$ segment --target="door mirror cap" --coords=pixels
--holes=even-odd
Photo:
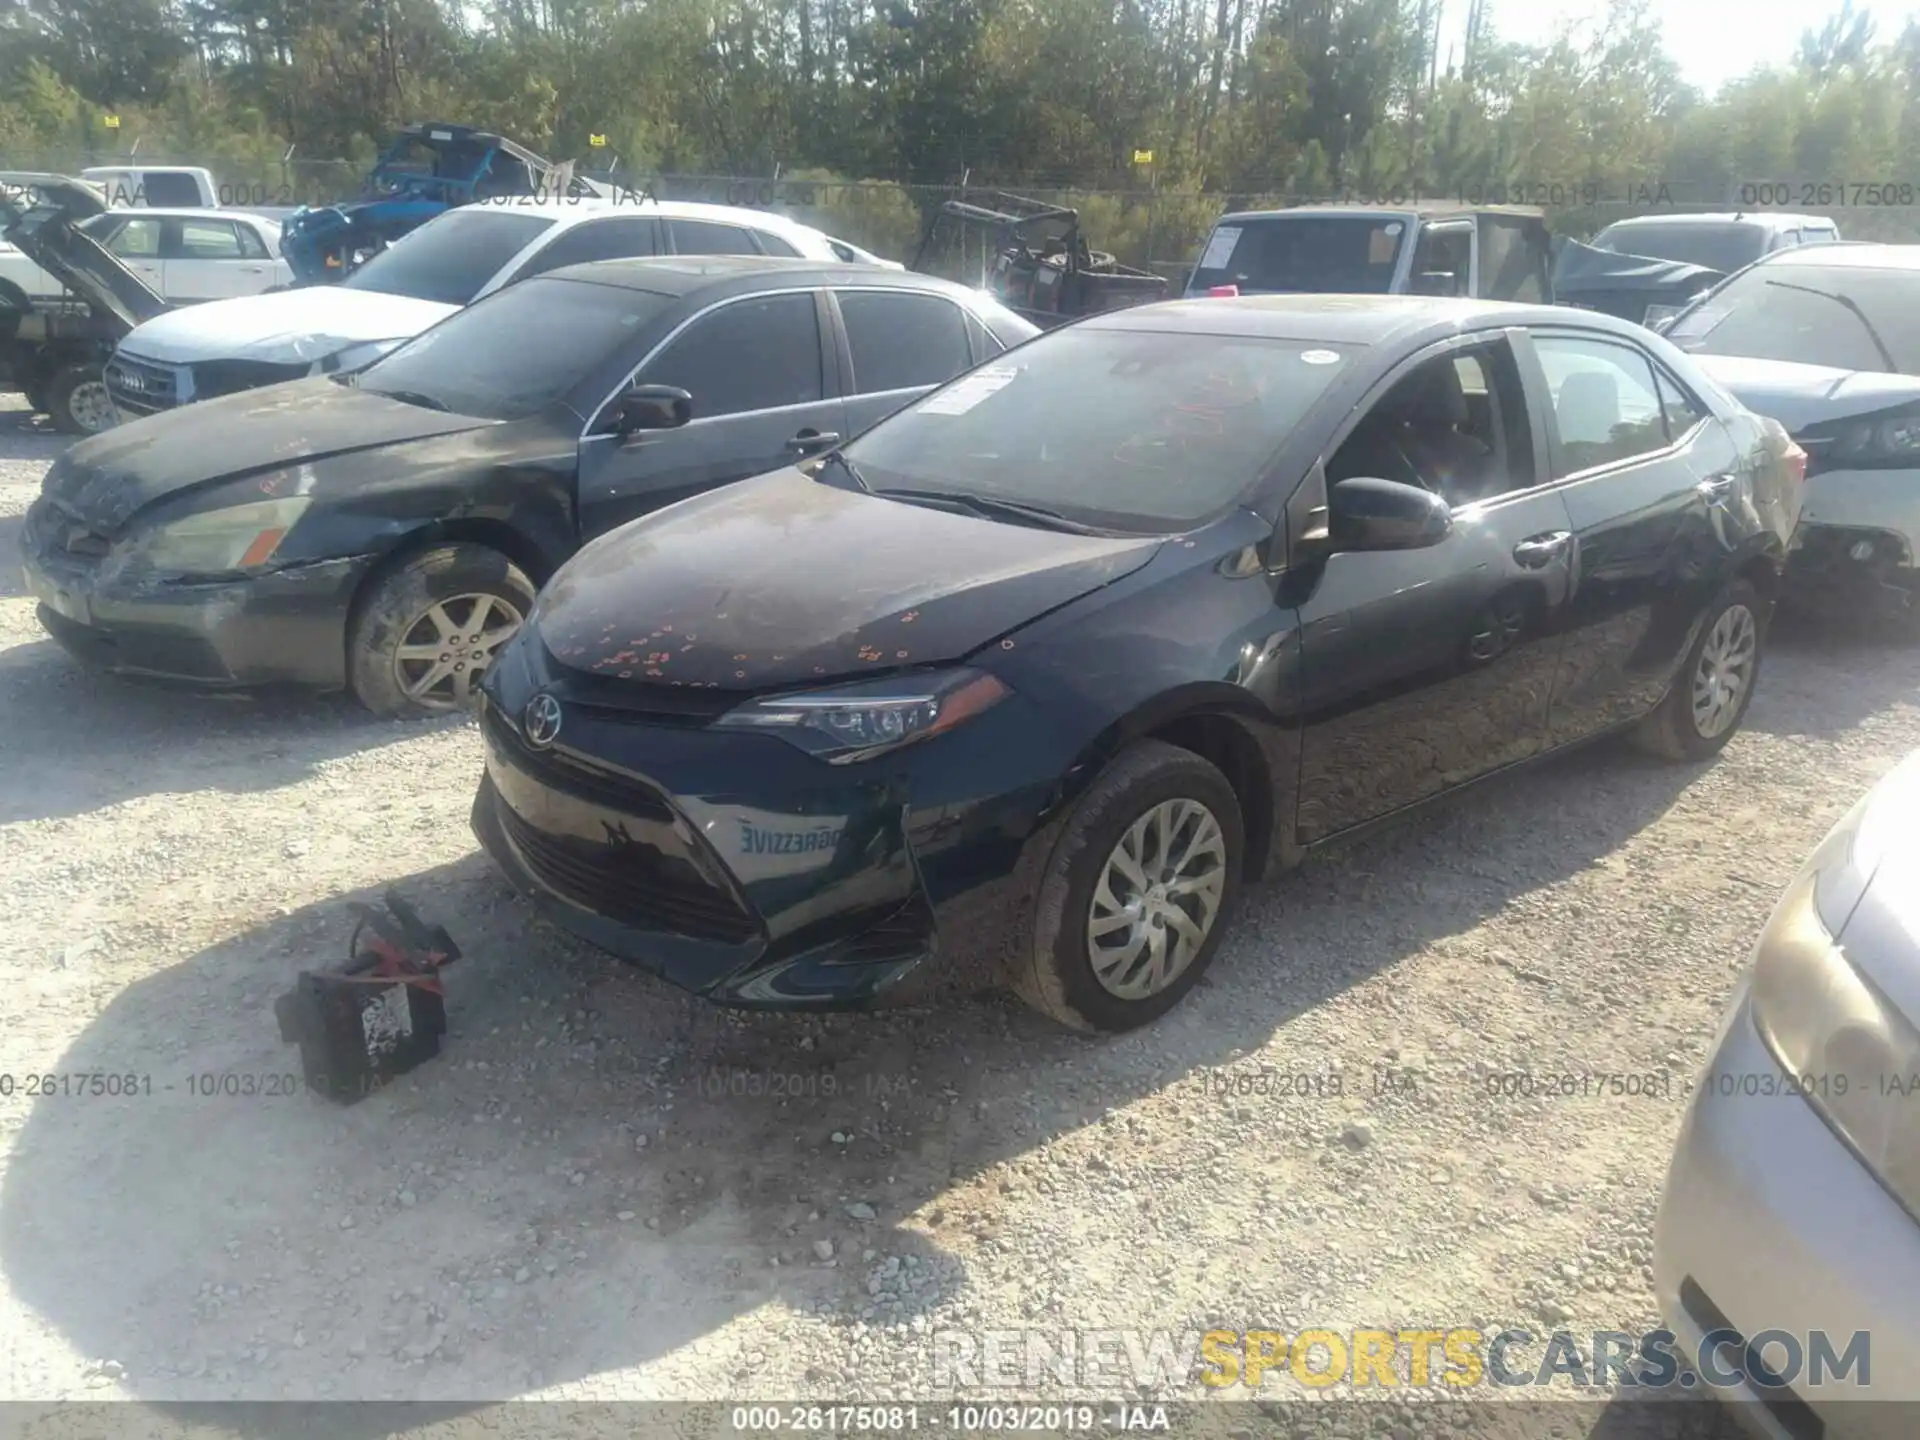
[[[1423,548],[1440,543],[1452,530],[1451,508],[1443,498],[1417,486],[1373,477],[1356,477],[1340,481],[1331,488],[1329,527],[1333,548],[1342,551],[1401,550]]]
[[[638,432],[678,428],[687,424],[692,417],[692,395],[685,390],[665,385],[643,384],[632,387],[616,402],[610,424],[611,432],[622,436]]]

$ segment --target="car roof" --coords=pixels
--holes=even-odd
[[[825,232],[772,211],[688,201],[658,200],[653,198],[573,197],[505,197],[481,202],[480,209],[522,212],[551,217],[564,226],[623,213],[641,213],[667,219],[701,220],[765,230],[773,233],[796,232],[821,237]]]
[[[1843,241],[1802,246],[1770,255],[1755,263],[1773,268],[1781,266],[1897,270],[1920,270],[1920,244],[1902,244],[1856,241]]]
[[[1284,294],[1225,298],[1199,298],[1169,301],[1105,312],[1076,322],[1073,328],[1167,332],[1269,338],[1370,347],[1384,344],[1419,345],[1467,330],[1489,328],[1503,324],[1572,326],[1588,328],[1643,341],[1648,333],[1643,327],[1597,312],[1566,307],[1447,297]]]
[[[680,255],[593,261],[557,268],[543,278],[575,280],[684,298],[708,291],[752,291],[774,285],[878,287],[938,293],[963,300],[975,294],[966,287],[934,276],[867,265],[784,257],[732,255],[712,256]]]
[[[1410,217],[1427,221],[1454,218],[1468,218],[1482,214],[1544,220],[1545,211],[1534,207],[1491,205],[1476,206],[1447,200],[1413,200],[1403,204],[1381,205],[1377,204],[1345,203],[1230,212],[1216,219],[1215,225],[1285,217],[1365,216],[1370,215],[1404,219]]]
[[[148,216],[160,218],[223,219],[244,218],[258,223],[279,226],[280,222],[276,219],[247,211],[228,208],[200,207],[163,207],[141,206],[108,210],[96,219]]]
[[[1742,212],[1685,212],[1654,214],[1630,217],[1613,222],[1604,228],[1609,230],[1672,225],[1753,225],[1772,230],[1803,228],[1810,225],[1833,227],[1835,223],[1830,218],[1808,214],[1792,214],[1770,211],[1762,213]]]

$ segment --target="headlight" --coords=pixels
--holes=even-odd
[[[769,730],[834,763],[864,759],[949,730],[994,705],[1012,692],[995,676],[975,670],[957,670],[835,687],[810,693],[778,696],[752,702],[724,715],[716,724],[728,728]]]
[[[1920,1032],[1850,963],[1821,920],[1814,901],[1815,877],[1810,866],[1783,899],[1760,942],[1755,960],[1751,996],[1756,1024],[1800,1094],[1806,1097],[1904,1205],[1920,1214],[1920,1059]]]
[[[157,570],[185,574],[215,574],[254,568],[266,564],[310,503],[309,496],[296,496],[273,500],[249,503],[193,515],[154,529],[138,546],[139,553]]]

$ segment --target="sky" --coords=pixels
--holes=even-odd
[[[1654,9],[1663,23],[1667,49],[1679,65],[1684,80],[1709,92],[1763,64],[1791,60],[1804,30],[1817,30],[1840,8],[1839,0],[1655,0]],[[1585,22],[1603,11],[1601,0],[1490,0],[1493,27],[1502,39],[1527,44],[1546,43],[1564,22]],[[1920,0],[1856,0],[1856,8],[1872,14],[1878,41],[1895,37],[1909,18],[1920,18]],[[1448,44],[1458,47],[1467,16],[1468,0],[1446,0],[1440,57],[1444,66]]]

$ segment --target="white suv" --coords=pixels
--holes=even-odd
[[[133,418],[198,400],[309,375],[358,369],[466,305],[518,279],[586,261],[670,254],[767,254],[832,262],[839,258],[832,238],[810,227],[763,211],[682,202],[513,198],[452,209],[388,247],[338,284],[304,287],[172,310],[137,327],[122,340],[105,372],[106,386],[121,417]]]

